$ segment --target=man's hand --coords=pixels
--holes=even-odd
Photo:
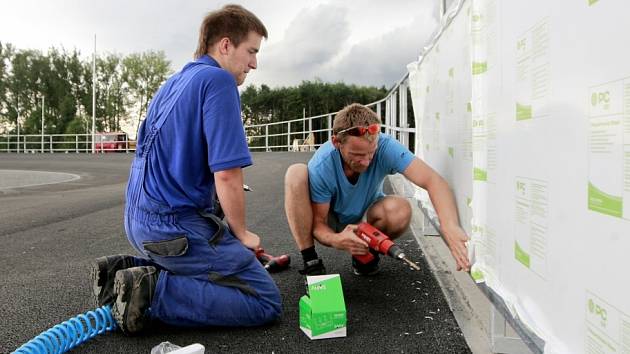
[[[460,226],[454,226],[447,229],[443,227],[442,231],[446,242],[457,264],[457,270],[463,270],[467,272],[470,271],[470,263],[468,257],[468,253],[467,248],[465,243],[469,238],[464,231]]]
[[[364,255],[368,253],[368,244],[357,236],[354,231],[357,229],[357,225],[350,224],[345,227],[343,231],[339,233],[334,239],[333,247],[340,250],[344,250],[348,252],[353,255]]]
[[[246,234],[242,235],[236,237],[242,242],[244,246],[254,251],[260,248],[260,237],[256,234],[248,230],[246,230]]]

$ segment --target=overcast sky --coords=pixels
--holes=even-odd
[[[85,58],[92,53],[94,34],[97,39],[97,51],[99,55],[107,52],[125,54],[150,50],[163,50],[175,71],[190,60],[195,49],[200,21],[206,13],[228,3],[238,3],[252,11],[266,24],[270,38],[262,43],[258,69],[249,75],[246,83],[267,84],[271,86],[299,84],[303,80],[321,79],[325,81],[389,87],[406,73],[406,64],[416,60],[421,50],[437,26],[437,0],[355,0],[333,1],[311,0],[244,0],[240,1],[154,0],[102,0],[98,1],[78,0],[2,0],[0,7],[0,43],[11,43],[21,49],[31,48],[45,50],[50,47],[77,48]]]

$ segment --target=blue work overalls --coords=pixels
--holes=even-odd
[[[147,194],[144,185],[147,162],[154,149],[155,137],[168,117],[165,113],[147,129],[139,152],[132,163],[126,195],[125,229],[131,245],[161,270],[148,315],[167,324],[189,326],[252,326],[264,324],[278,318],[282,308],[279,290],[268,273],[257,260],[253,252],[242,244],[219,219],[204,217],[196,210],[172,212],[166,205]],[[138,259],[138,264],[148,263]]]

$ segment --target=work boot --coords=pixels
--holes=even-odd
[[[118,326],[125,334],[130,335],[140,332],[148,322],[148,318],[145,315],[146,310],[150,307],[158,278],[159,272],[154,266],[143,266],[141,267],[134,267],[118,271],[115,276],[114,289],[117,294],[117,298],[112,307],[112,314]]]
[[[114,302],[116,298],[116,295],[114,291],[114,279],[117,271],[123,269],[134,267],[134,257],[126,255],[114,255],[110,256],[97,258],[91,265],[90,275],[92,282],[93,297],[96,307],[100,307]]]
[[[300,270],[299,271],[300,274],[309,276],[322,275],[326,274],[326,270],[321,259],[317,258],[306,262],[304,262],[304,269]]]
[[[373,253],[375,259],[365,264],[359,262],[356,258],[352,257],[352,262],[353,274],[361,276],[369,276],[376,275],[379,271],[379,263],[380,259],[379,254]]]

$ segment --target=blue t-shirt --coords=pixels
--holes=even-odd
[[[188,64],[179,72],[169,78],[156,94],[148,109],[147,116],[139,131],[136,156],[141,156],[145,147],[144,143],[148,135],[156,134],[153,146],[147,157],[144,188],[148,195],[158,202],[167,206],[170,211],[193,209],[212,210],[215,192],[214,173],[224,170],[251,165],[252,161],[245,136],[241,118],[240,99],[235,79],[230,73],[220,67],[214,59],[206,55]],[[162,117],[167,118],[159,131],[155,132],[155,124]]]
[[[315,203],[330,203],[330,208],[338,217],[341,224],[355,223],[359,221],[367,209],[374,201],[383,196],[383,182],[386,175],[404,172],[415,157],[409,150],[389,135],[379,134],[378,146],[374,156],[367,170],[360,174],[356,184],[351,184],[344,173],[340,153],[330,141],[321,146],[308,163],[309,184],[311,201]]]

